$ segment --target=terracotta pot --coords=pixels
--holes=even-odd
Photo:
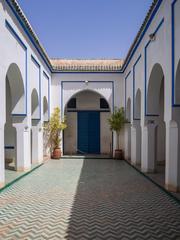
[[[115,152],[115,159],[119,160],[123,160],[123,151],[120,149],[116,149]]]
[[[61,157],[61,149],[59,148],[55,148],[52,153],[51,159],[52,158],[53,159],[60,159]]]

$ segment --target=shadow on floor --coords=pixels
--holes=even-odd
[[[180,213],[177,213],[177,209],[179,205],[171,200],[169,196],[162,191],[155,185],[141,175],[125,162],[121,161],[102,159],[84,159],[83,165],[77,187],[67,229],[65,239],[69,240],[76,239],[141,239],[179,239],[180,233],[180,228],[179,224],[180,218]]]

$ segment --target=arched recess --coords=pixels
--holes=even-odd
[[[148,83],[147,98],[147,114],[154,115],[159,115],[160,110],[160,106],[159,102],[160,94],[161,87],[164,82],[164,75],[162,67],[159,63],[157,63],[153,66]]]
[[[6,122],[4,128],[4,132],[5,132],[4,136],[5,152],[5,166],[6,168],[16,170],[17,164],[17,159],[16,152],[17,154],[16,134],[16,130],[14,126],[13,128],[13,124],[17,123],[21,123],[23,121],[23,117],[21,116],[25,115],[26,111],[26,100],[25,95],[24,84],[20,70],[16,63],[12,63],[9,67],[7,72],[5,82],[6,80]]]
[[[25,91],[24,84],[23,80],[22,75],[18,66],[14,63],[13,63],[9,66],[6,77],[6,82],[8,81],[9,86],[11,94],[11,98],[12,102],[11,107],[11,113],[16,115],[21,114],[21,115],[26,113],[26,104]]]
[[[75,153],[84,154],[110,154],[112,146],[112,134],[109,128],[108,119],[110,116],[110,108],[109,104],[105,98],[100,94],[92,90],[82,90],[77,93],[70,98],[65,107],[65,114],[67,119],[67,123],[68,127],[64,130],[63,144],[64,154],[77,154]],[[80,134],[83,132],[83,126],[84,130],[86,136],[84,140],[84,144],[86,141],[86,146],[81,146],[81,137],[84,137]],[[97,142],[96,146],[100,146],[96,148],[92,143],[94,143]],[[81,119],[84,118],[84,120]],[[99,123],[96,122],[99,121]]]
[[[131,100],[132,99],[128,98],[126,108],[126,117],[129,123],[130,121],[131,123]]]
[[[40,118],[40,109],[39,98],[37,90],[35,88],[32,90],[31,97],[31,114],[32,120],[39,120]]]
[[[166,150],[165,148],[166,136],[166,132],[164,118],[164,105],[165,81],[165,77],[162,66],[158,63],[156,63],[153,67],[150,76],[148,85],[147,98],[147,114],[148,112],[147,120],[153,121],[155,125],[154,132],[154,136],[152,133],[152,129],[148,133],[152,137],[151,142],[149,139],[149,147],[151,148],[152,145],[154,145],[154,153],[151,154],[154,155],[154,159],[152,158],[154,162],[154,170],[159,173],[163,174],[165,170],[165,154]]]
[[[141,116],[141,91],[139,88],[136,93],[135,101],[134,108],[134,115],[135,119],[140,120]]]
[[[179,60],[176,72],[175,85],[175,104],[178,104],[179,106],[180,102],[180,60]]]
[[[45,95],[43,98],[43,121],[46,122],[49,120],[48,111],[48,103],[47,98]]]

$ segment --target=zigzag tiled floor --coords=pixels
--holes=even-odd
[[[65,239],[76,239],[80,240],[87,239],[104,239],[141,240],[145,239],[150,240],[156,239],[165,240],[176,240],[180,239],[180,206],[171,198],[128,165],[124,161],[104,160],[65,159],[58,161],[51,161],[46,164],[34,172],[22,179],[0,194],[0,240],[39,240],[50,239],[54,240]]]

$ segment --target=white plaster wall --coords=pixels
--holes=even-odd
[[[30,91],[32,92],[33,89],[36,89],[38,93],[38,97],[39,95],[39,90],[40,92],[39,84],[40,78],[39,80],[40,76],[40,70],[37,64],[32,60],[31,59],[30,70],[30,76],[29,74],[30,82]]]
[[[124,84],[121,80],[121,74],[102,74],[80,73],[82,74],[74,73],[69,73],[63,74],[53,74],[52,79],[52,91],[53,95],[52,100],[52,107],[56,107],[55,106],[60,104],[61,98],[61,82],[63,82],[63,110],[68,100],[75,94],[80,91],[88,89],[93,90],[99,93],[106,98],[106,99],[109,103],[111,107],[112,105],[112,81],[114,84],[114,105],[117,106],[123,106],[124,102]],[[88,84],[86,84],[86,81],[88,81]]]
[[[101,145],[100,147],[102,155],[103,154],[110,154],[112,149],[112,133],[109,128],[108,119],[109,117],[110,119],[110,113],[101,112],[100,115],[100,123],[101,127],[100,131],[101,135],[100,137]]]
[[[67,127],[64,132],[64,154],[71,154],[69,155],[76,154],[77,152],[77,113],[75,112],[68,112],[67,114],[66,112],[67,122]]]

